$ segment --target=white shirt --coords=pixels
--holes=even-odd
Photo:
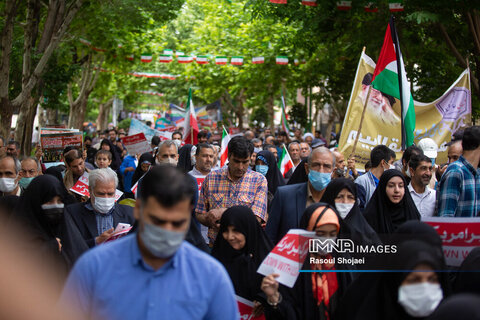
[[[425,192],[420,194],[415,191],[411,183],[408,185],[408,189],[415,204],[418,210],[422,217],[431,217],[434,215],[436,203],[436,191],[426,186]]]

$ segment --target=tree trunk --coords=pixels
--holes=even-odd
[[[11,127],[11,122],[14,109],[11,103],[8,98],[0,98],[0,136],[4,137],[5,139],[9,140],[10,133]]]
[[[275,132],[274,127],[274,96],[272,92],[272,84],[268,84],[267,86],[269,94],[266,104],[267,112],[268,110],[269,120],[268,127],[270,128],[272,132]]]
[[[83,124],[85,116],[86,106],[87,108],[88,97],[86,96],[82,96],[81,98],[76,100],[74,104],[70,106],[70,110],[68,123],[68,127],[71,128],[82,130],[83,128]]]
[[[50,125],[54,124],[58,124],[57,121],[57,110],[52,109],[48,108],[47,110],[46,108],[46,124]]]
[[[243,128],[243,118],[245,114],[244,103],[246,99],[245,94],[245,90],[243,87],[240,91],[239,95],[236,97],[237,105],[235,111],[235,113],[239,119],[238,127],[239,127],[241,131]]]
[[[108,101],[99,105],[99,113],[96,122],[97,126],[97,130],[103,131],[103,130],[107,129],[108,123],[108,115],[111,109],[112,104],[113,102],[113,98]]]

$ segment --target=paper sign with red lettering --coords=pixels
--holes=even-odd
[[[441,217],[422,217],[422,221],[429,224],[436,230],[442,240],[443,249],[447,265],[456,267],[460,265],[473,248],[480,246],[480,218]]]
[[[308,253],[309,245],[309,239],[315,235],[315,232],[311,232],[300,229],[291,229],[280,241],[266,257],[258,269],[257,272],[266,276],[275,273],[280,275],[276,280],[280,283],[292,288],[299,274],[299,272]]]
[[[122,140],[123,143],[127,149],[128,153],[131,155],[141,154],[152,151],[151,147],[148,142],[143,132],[137,134],[124,137]]]
[[[262,313],[262,315],[258,317],[254,317],[252,313],[253,313],[253,309],[254,305],[253,302],[236,295],[237,302],[241,320],[265,320],[265,317]]]
[[[86,172],[78,179],[77,183],[69,190],[71,191],[85,197],[90,197],[89,188],[89,176],[88,172]],[[116,190],[115,197],[115,201],[117,201],[123,194],[123,192],[117,189]]]
[[[196,178],[198,186],[198,192],[200,193],[201,188],[203,183],[205,179],[205,177],[201,176],[193,176]]]

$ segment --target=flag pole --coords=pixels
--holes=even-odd
[[[351,153],[349,157],[349,159],[355,156],[355,153],[356,149],[359,139],[361,131],[363,124],[365,114],[370,95],[371,89],[371,83],[368,87],[367,91],[367,95],[363,108],[359,126],[354,142]],[[362,52],[363,53],[365,53],[366,48],[364,45]]]
[[[194,144],[193,135],[193,128],[190,128],[191,134],[191,140],[192,146]]]

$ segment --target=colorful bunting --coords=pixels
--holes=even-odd
[[[287,65],[288,63],[288,57],[286,56],[277,56],[276,59],[276,64],[281,65]]]
[[[169,55],[173,56],[173,54],[174,54],[172,49],[165,49],[163,52],[164,55]]]
[[[351,9],[352,5],[352,1],[338,1],[336,2],[337,8],[338,10],[342,10],[347,11]]]
[[[189,63],[193,62],[193,57],[185,55],[180,55],[182,56],[177,56],[177,59],[179,63]]]
[[[252,64],[263,64],[265,59],[263,58],[265,57],[262,56],[258,57],[253,57],[252,60]]]
[[[125,57],[125,58],[130,61],[133,61],[134,59],[134,55],[132,54],[128,55]]]
[[[389,10],[392,12],[399,12],[404,11],[403,2],[403,0],[389,0]]]
[[[152,54],[151,54],[146,53],[142,54],[140,60],[142,61],[140,62],[148,63],[152,62],[153,58],[152,59]]]
[[[173,59],[171,55],[168,55],[164,54],[159,56],[159,62],[164,63],[168,63],[172,62]]]
[[[377,1],[371,1],[367,3],[366,3],[364,7],[364,11],[367,12],[378,12],[378,5]]]
[[[268,0],[272,3],[279,4],[287,4],[287,0]]]
[[[220,65],[226,65],[228,62],[228,58],[225,56],[217,56],[215,59],[215,64]]]
[[[302,0],[302,4],[308,6],[317,6],[317,4],[316,0]]]
[[[234,65],[243,65],[243,57],[239,56],[233,56],[231,59],[231,64]]]
[[[197,56],[196,58],[196,62],[199,64],[207,64],[209,63],[208,58],[208,56],[204,55],[200,55],[202,56]]]

